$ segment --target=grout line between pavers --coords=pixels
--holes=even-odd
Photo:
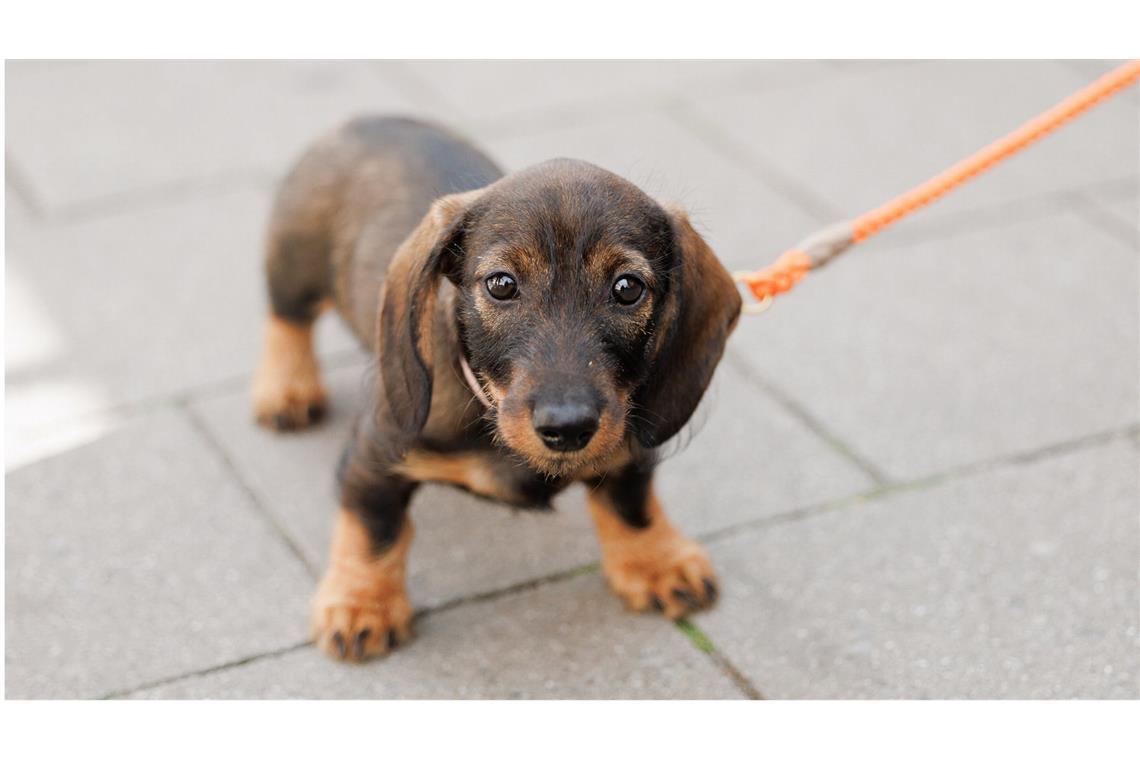
[[[697,539],[705,544],[713,544],[718,541],[780,524],[795,522],[900,493],[932,487],[958,479],[1008,466],[1024,465],[1067,453],[1108,443],[1118,439],[1130,439],[1140,448],[1140,423],[1120,429],[1116,429],[968,465],[912,480],[888,484],[860,493],[823,502],[799,509],[759,518],[697,535]],[[697,649],[705,653],[739,689],[751,699],[766,699],[762,692],[748,679],[716,645],[708,634],[691,621],[682,620],[675,623]]]
[[[674,102],[663,110],[673,121],[732,162],[743,166],[762,183],[775,192],[789,199],[820,224],[826,224],[844,218],[840,211],[809,187],[741,144],[708,118],[698,113],[695,107],[687,102]]]
[[[559,105],[544,110],[505,116],[495,116],[471,119],[467,132],[490,142],[524,138],[563,128],[570,124],[589,127],[644,112],[653,112],[663,107],[666,97],[658,95],[647,95],[640,98],[615,100],[603,107],[587,109],[588,116],[583,117],[582,105]]]
[[[116,403],[84,411],[69,417],[52,421],[23,432],[32,437],[50,435],[77,423],[94,422],[109,419],[117,423],[127,422],[139,416],[161,409],[197,403],[225,396],[248,386],[252,374],[248,372],[198,384],[173,392]],[[322,370],[337,370],[367,363],[367,355],[357,348],[346,348],[319,357]]]
[[[67,224],[104,216],[133,212],[140,207],[146,209],[197,198],[204,198],[272,184],[278,176],[270,171],[254,167],[205,176],[177,178],[166,182],[86,199],[51,210],[44,209],[25,178],[8,156],[9,181],[37,220]],[[601,119],[642,111],[661,111],[732,161],[742,161],[764,184],[795,201],[822,225],[844,218],[830,203],[762,157],[736,141],[706,117],[699,115],[692,100],[665,93],[657,93],[637,99],[616,98],[612,107],[590,109],[590,113],[599,113]],[[582,115],[581,103],[560,105],[524,114],[468,119],[472,131],[479,133],[496,132],[499,139],[523,136],[562,126],[571,114],[580,123]],[[973,221],[976,213],[1004,214],[1006,204],[968,209],[960,214],[940,215],[933,225],[919,221],[909,223],[912,229],[927,231],[963,220]],[[421,87],[442,103],[445,99],[406,66],[395,77],[381,72],[391,84],[397,82],[406,74],[408,78],[407,86]],[[763,92],[802,84],[801,79],[784,83],[768,82],[744,88],[748,91]],[[923,235],[904,234],[899,240],[926,239]],[[830,75],[851,74],[850,70],[836,69]],[[1027,199],[1016,199],[1011,206]]]
[[[214,451],[239,487],[253,506],[254,510],[263,518],[301,564],[312,579],[316,580],[319,576],[318,570],[310,561],[301,548],[288,533],[283,525],[274,513],[264,502],[253,486],[249,484],[225,448],[195,411],[190,404],[183,403],[178,405],[189,421],[191,425]]]
[[[268,189],[275,181],[274,174],[254,167],[207,175],[184,177],[143,187],[129,189],[84,199],[49,210],[42,214],[42,221],[67,225],[115,215],[129,214],[201,199],[208,199],[253,189]]]
[[[866,457],[856,451],[854,446],[829,429],[805,407],[776,385],[765,378],[745,359],[733,350],[725,351],[724,361],[741,375],[749,383],[759,389],[807,428],[834,451],[863,473],[875,484],[881,486],[888,483],[892,480],[877,466]]]
[[[950,468],[943,471],[906,480],[901,480],[883,484],[870,489],[806,506],[735,523],[711,531],[695,534],[702,543],[712,543],[741,534],[779,524],[794,522],[901,493],[929,488],[1008,467],[1027,465],[1070,453],[1100,446],[1122,439],[1140,440],[1140,422],[1126,426],[1103,431],[1071,439]]]
[[[761,691],[730,661],[728,657],[718,650],[707,634],[688,618],[675,621],[675,625],[697,650],[706,655],[722,673],[731,680],[738,690],[751,700],[764,700],[765,698]]]
[[[416,609],[414,616],[415,621],[463,606],[491,601],[504,597],[583,576],[596,574],[600,568],[599,563],[593,562],[580,565],[506,586],[455,598],[433,606]]]
[[[249,371],[226,378],[200,384],[177,392],[165,398],[175,402],[196,403],[222,397],[240,389],[246,389],[252,381],[253,372]],[[360,366],[365,368],[371,360],[371,355],[359,347],[348,347],[322,355],[318,354],[317,358],[322,372],[333,371]]]
[[[469,119],[469,131],[479,134],[496,133],[495,139],[509,139],[534,135],[547,130],[562,128],[571,123],[578,125],[594,125],[612,119],[642,112],[658,112],[680,102],[678,94],[665,90],[652,90],[644,94],[639,91],[627,92],[602,99],[590,98],[555,104],[545,108]],[[757,94],[801,86],[805,81],[832,76],[844,76],[847,72],[825,69],[802,78],[792,77],[785,81],[764,81],[750,84],[746,73],[740,72],[699,81],[692,86],[699,87],[706,96],[719,96],[742,93]]]
[[[50,210],[39,201],[24,173],[16,171],[10,155],[6,159],[9,181],[36,218],[49,222],[72,223],[102,216],[135,211],[140,207],[149,208],[193,198],[202,198],[275,183],[278,174],[255,166],[212,175],[181,177],[154,184],[87,198]],[[496,132],[499,139],[524,136],[563,126],[571,119],[577,124],[590,123],[641,111],[656,111],[677,98],[664,90],[639,97],[636,92],[616,95],[600,103],[590,99],[554,105],[548,108],[494,116],[466,118],[467,131],[480,134]],[[443,110],[458,111],[436,87],[402,61],[387,61],[395,66],[378,70],[378,76],[415,102]],[[739,72],[701,82],[711,94],[775,91],[801,85],[805,80],[845,74],[842,70],[837,69],[801,78],[792,77],[787,81],[764,81],[758,84],[749,84],[746,77]],[[429,103],[422,98],[422,92],[429,94]]]
[[[712,543],[740,534],[787,522],[793,522],[897,493],[929,487],[961,477],[1008,465],[1028,463],[1121,438],[1130,438],[1140,443],[1140,423],[1129,426],[957,468],[913,480],[891,484],[794,510],[746,521],[694,536],[704,543]],[[599,565],[596,561],[496,589],[458,598],[415,611],[415,621],[461,607],[489,601],[599,572]],[[706,633],[690,621],[682,621],[676,624],[698,649],[708,655],[745,695],[752,699],[764,699],[764,695],[716,646]],[[108,694],[103,699],[121,698],[140,691],[234,668],[256,661],[299,651],[313,645],[310,640],[284,648],[258,654],[205,669],[166,678]]]
[[[1125,244],[1131,251],[1136,252],[1140,236],[1140,232],[1125,221],[1106,209],[1096,200],[1085,193],[1074,193],[1072,198],[1077,215],[1092,226]],[[1140,218],[1140,207],[1136,213]]]
[[[5,182],[7,190],[13,193],[18,200],[25,208],[32,219],[39,221],[44,215],[43,205],[30,180],[26,173],[10,152],[6,150],[5,165]]]
[[[948,238],[986,228],[1000,228],[1013,223],[1035,219],[1053,212],[1068,210],[1064,204],[1072,201],[1074,195],[1102,192],[1123,196],[1134,193],[1135,178],[1120,176],[1082,186],[1070,187],[949,212],[942,212],[930,218],[922,216],[910,221],[902,228],[891,231],[886,247],[891,248],[932,240]],[[697,105],[690,99],[684,99],[664,109],[670,117],[731,160],[742,164],[768,188],[787,197],[821,224],[836,223],[853,216],[842,213],[823,198],[759,154],[740,143],[699,112]],[[769,259],[757,261],[756,267],[765,266]],[[815,230],[804,230],[801,236],[805,237]],[[1134,237],[1124,241],[1134,245]],[[786,241],[790,246],[798,241]],[[772,251],[773,258],[779,251]]]
[[[450,600],[437,605],[416,610],[413,620],[417,621],[463,606],[485,602],[548,585],[595,573],[600,569],[597,562],[577,566],[572,568],[496,589]],[[232,669],[257,661],[280,656],[305,649],[313,645],[311,639],[288,647],[245,657],[241,659],[217,665],[204,669],[164,678],[160,680],[116,691],[102,697],[102,699],[115,699],[153,688]]]
[[[381,77],[403,95],[419,106],[431,109],[454,112],[458,110],[436,86],[412,68],[407,60],[386,60],[379,70]]]
[[[298,651],[311,645],[310,641],[303,641],[286,647],[248,656],[195,671],[155,680],[135,686],[113,691],[103,695],[98,699],[105,700],[121,699],[143,691],[179,682],[193,678],[217,673],[262,660],[283,656]]]
[[[1054,62],[1062,65],[1072,73],[1077,74],[1087,84],[1092,82],[1100,76],[1108,73],[1116,64],[1108,59],[1084,58],[1053,59]]]
[[[1080,207],[1074,207],[1074,197],[1099,195],[1114,199],[1133,196],[1134,179],[1118,177],[1077,186],[1050,190],[1040,193],[955,211],[941,212],[929,217],[920,214],[898,227],[893,228],[871,244],[882,250],[892,250],[924,243],[951,240],[955,238],[988,230],[999,230],[1012,225],[1038,220],[1044,217],[1067,213],[1079,215]]]

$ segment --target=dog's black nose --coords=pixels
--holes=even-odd
[[[556,451],[565,452],[577,451],[587,445],[597,430],[598,426],[598,412],[595,406],[587,403],[562,401],[558,403],[537,403],[533,413],[533,422],[534,428],[548,448]]]

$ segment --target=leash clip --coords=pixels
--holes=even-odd
[[[767,295],[761,301],[746,301],[742,304],[741,313],[747,315],[758,315],[768,311],[771,306],[774,299],[771,295]]]
[[[752,273],[745,271],[737,271],[732,274],[733,281],[739,285],[745,285],[746,294],[742,303],[741,313],[747,315],[758,315],[764,313],[771,307],[773,299],[772,295],[767,295],[758,302],[747,287],[747,277]]]

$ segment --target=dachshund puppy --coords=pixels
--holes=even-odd
[[[413,611],[405,589],[405,567],[414,532],[407,505],[420,482],[437,481],[520,507],[547,509],[552,496],[573,482],[584,481],[601,546],[603,572],[614,591],[634,610],[655,609],[674,619],[714,602],[718,588],[705,551],[671,525],[653,490],[654,450],[687,423],[709,382],[742,307],[734,282],[681,210],[664,208],[628,181],[582,161],[556,159],[505,177],[492,161],[465,140],[438,126],[402,118],[360,118],[347,124],[310,148],[282,182],[269,227],[266,269],[271,307],[262,360],[252,388],[258,422],[281,430],[306,427],[319,419],[328,403],[313,348],[312,325],[326,306],[333,305],[363,344],[375,352],[377,384],[343,454],[338,473],[340,500],[329,565],[313,603],[313,633],[320,648],[338,659],[360,659],[385,652],[409,637]]]

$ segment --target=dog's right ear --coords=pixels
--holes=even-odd
[[[446,273],[457,271],[463,252],[463,238],[471,218],[473,208],[485,188],[438,198],[419,224],[397,251],[391,263],[382,288],[376,334],[378,343],[377,354],[388,413],[399,430],[410,438],[418,434],[426,423],[432,395],[432,320],[435,310],[440,278]]]

